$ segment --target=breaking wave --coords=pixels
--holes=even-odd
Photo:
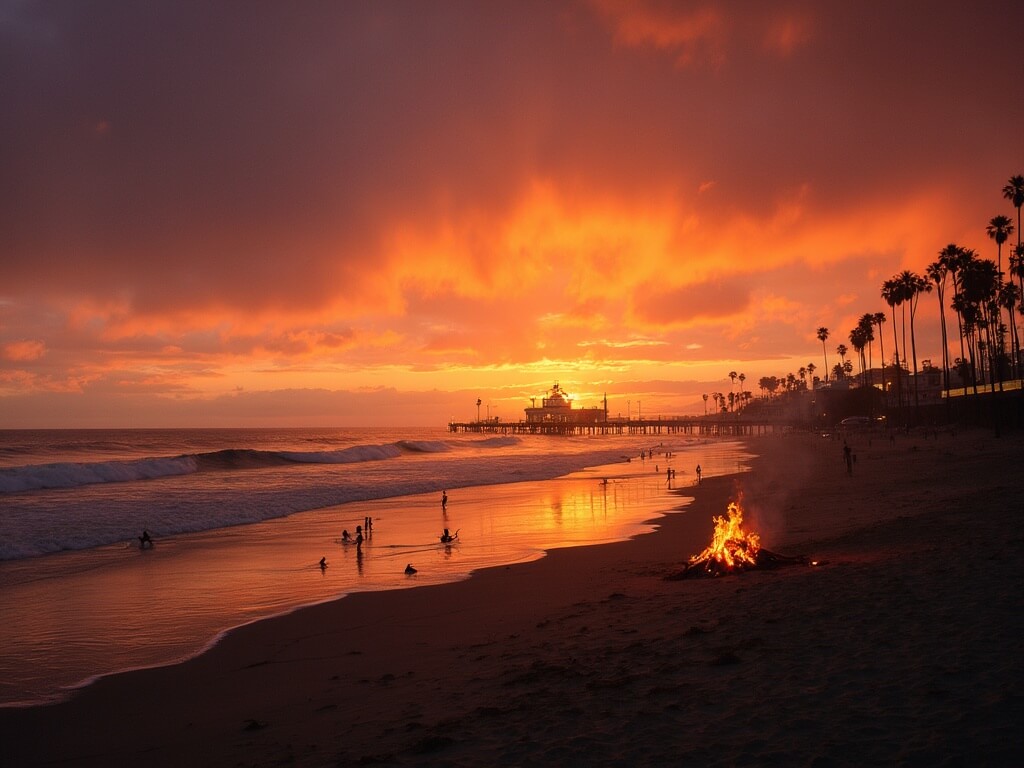
[[[273,451],[250,449],[229,449],[179,456],[81,463],[68,462],[0,468],[0,492],[5,494],[51,489],[68,489],[94,484],[142,481],[206,471],[251,470],[295,464],[345,464],[386,460],[398,457],[404,452],[439,452],[450,449],[443,443],[401,441],[393,444],[358,445],[336,450],[303,452],[299,451]]]

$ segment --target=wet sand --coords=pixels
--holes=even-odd
[[[0,710],[0,742],[4,765],[109,765],[140,761],[150,765],[355,765],[692,764],[711,765],[1014,764],[1019,750],[1018,725],[1022,712],[1021,516],[1024,482],[1018,466],[1024,439],[966,433],[851,440],[857,460],[848,477],[840,443],[809,435],[752,440],[753,472],[704,480],[686,511],[660,519],[658,532],[615,544],[557,550],[534,562],[482,571],[466,581],[412,590],[357,595],[244,627],[201,656],[180,665],[107,677],[58,706]],[[669,581],[665,578],[709,541],[712,521],[738,493],[767,547],[780,553],[812,555],[825,563],[706,580]]]

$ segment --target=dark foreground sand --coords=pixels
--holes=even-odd
[[[852,440],[857,459],[852,478],[845,474],[840,443],[806,435],[753,440],[754,472],[737,477],[705,480],[686,513],[669,515],[657,533],[614,545],[556,551],[538,562],[487,571],[458,584],[350,597],[238,630],[205,655],[185,664],[105,678],[63,705],[0,711],[0,765],[324,765],[1019,765],[1024,705],[1021,607],[1024,476],[1020,467],[1024,438],[964,433]],[[769,549],[826,560],[820,567],[796,566],[711,580],[665,580],[710,539],[711,521],[739,491]]]

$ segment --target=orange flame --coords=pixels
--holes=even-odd
[[[712,560],[716,562],[720,570],[725,571],[756,565],[758,552],[760,551],[760,536],[755,533],[748,533],[742,530],[743,517],[742,510],[737,502],[733,502],[728,505],[727,517],[713,517],[715,526],[712,542],[704,551],[690,559],[691,565]]]

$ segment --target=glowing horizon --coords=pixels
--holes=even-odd
[[[867,312],[887,311],[880,284],[905,268],[921,273],[951,241],[996,259],[984,225],[996,214],[1018,217],[1000,191],[1010,176],[1024,172],[1024,106],[1012,98],[1020,70],[1012,44],[993,45],[992,28],[1020,28],[1024,9],[1010,2],[932,4],[926,17],[908,7],[791,3],[780,6],[568,0],[516,8],[460,3],[329,4],[296,14],[274,4],[254,5],[244,20],[159,2],[145,12],[129,3],[21,5],[3,12],[1,28],[12,115],[3,146],[3,273],[0,282],[0,426],[423,425],[473,417],[478,396],[509,420],[558,380],[587,408],[607,393],[613,415],[640,401],[655,414],[703,413],[702,393],[730,390],[729,370],[744,371],[751,391],[759,378],[824,365],[816,328],[830,328],[829,354]],[[922,298],[917,329],[918,359],[941,358],[935,294]]]

